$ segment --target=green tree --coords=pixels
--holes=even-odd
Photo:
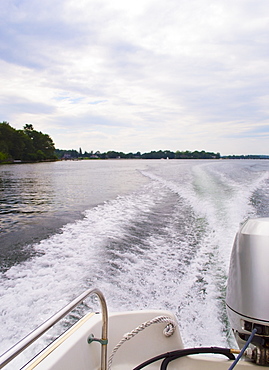
[[[55,149],[54,144],[52,140],[49,135],[38,132],[34,130],[33,125],[29,124],[25,125],[23,130],[17,130],[11,127],[8,122],[4,121],[5,122],[0,123],[0,162],[12,162],[13,160],[32,161],[51,159],[55,159],[56,158],[54,153]]]
[[[0,156],[6,160],[19,159],[21,159],[23,151],[24,145],[23,141],[20,135],[17,130],[11,127],[8,122],[4,121],[4,122],[0,123],[0,152],[3,154]]]
[[[25,124],[24,129],[25,130],[33,131],[34,129],[32,124]]]
[[[44,157],[42,158],[45,159],[51,159],[55,158],[54,151],[55,153],[55,148],[54,144],[52,140],[48,134],[44,134],[35,130],[34,130],[32,125],[25,125],[24,128],[24,132],[31,140],[33,145],[34,151],[38,158]],[[41,151],[43,153],[41,156]]]
[[[120,153],[115,151],[108,151],[106,154],[107,158],[118,158],[122,156],[120,155],[124,153]]]

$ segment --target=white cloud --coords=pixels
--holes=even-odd
[[[84,150],[97,150],[142,151],[164,149],[214,150],[225,154],[231,152],[249,153],[250,146],[255,153],[267,153],[268,139],[265,133],[253,138],[245,135],[246,130],[268,125],[268,58],[267,37],[269,29],[266,16],[268,7],[267,1],[240,0],[236,2],[229,0],[162,0],[158,2],[150,0],[138,1],[131,3],[119,0],[48,1],[44,2],[8,0],[0,3],[1,24],[0,59],[0,84],[5,87],[0,94],[1,120],[8,120],[15,128],[21,128],[26,122],[31,122],[35,128],[51,135],[57,147],[66,148],[84,147]]]

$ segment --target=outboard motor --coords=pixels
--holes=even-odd
[[[257,219],[250,219],[245,222],[237,234],[235,239],[231,257],[227,289],[226,302],[228,317],[236,339],[240,348],[242,348],[249,337],[254,328],[257,330],[255,335],[251,343],[254,348],[252,354],[252,358],[257,364],[269,366],[269,218],[259,218]]]

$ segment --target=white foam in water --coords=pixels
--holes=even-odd
[[[100,288],[106,296],[110,311],[149,308],[163,308],[172,310],[178,316],[184,342],[187,346],[210,345],[227,346],[227,331],[223,310],[223,294],[233,240],[240,223],[250,215],[255,215],[255,210],[250,202],[250,198],[254,190],[262,185],[268,177],[268,171],[252,173],[246,169],[246,177],[235,176],[233,165],[226,165],[219,162],[189,162],[165,161],[143,173],[152,180],[148,185],[144,185],[137,193],[120,197],[85,212],[85,219],[66,225],[61,232],[34,246],[39,255],[23,263],[14,266],[1,276],[0,294],[1,298],[1,353],[62,307],[74,297],[91,286]]]
[[[205,232],[198,252],[178,285],[177,299],[180,307],[178,315],[186,345],[227,345],[230,340],[227,336],[227,328],[224,327],[225,323],[221,322],[220,316],[227,316],[219,311],[224,309],[224,296],[220,297],[222,293],[218,289],[224,289],[228,270],[231,249],[235,235],[241,222],[248,217],[255,216],[255,211],[250,203],[250,198],[255,189],[261,187],[268,178],[268,171],[253,175],[248,178],[244,177],[242,182],[238,176],[233,179],[221,172],[220,166],[215,167],[212,163],[192,166],[192,183],[186,182],[184,176],[181,183],[167,180],[151,174],[146,174],[151,178],[161,183],[185,199],[195,213],[197,218],[201,218],[204,222]],[[204,282],[199,284],[199,279]]]
[[[101,276],[105,265],[102,258],[108,238],[113,239],[119,238],[125,225],[130,223],[134,219],[138,218],[141,213],[146,213],[155,202],[146,192],[139,197],[135,195],[128,197],[119,197],[115,200],[104,204],[86,212],[86,216],[83,220],[63,227],[61,234],[57,234],[35,246],[36,250],[44,254],[19,265],[14,266],[1,276],[1,285],[0,289],[1,303],[0,314],[2,319],[1,328],[1,353],[62,307],[72,298],[87,289],[86,282],[92,280],[98,287],[102,288]],[[95,274],[99,271],[99,276]]]

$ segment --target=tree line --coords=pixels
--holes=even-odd
[[[221,157],[224,159],[269,159],[269,155],[228,155],[226,156]]]
[[[220,153],[207,152],[203,151],[178,151],[174,152],[169,150],[162,150],[143,153],[139,152],[133,153],[126,153],[114,151],[109,151],[102,153],[98,151],[96,152],[82,152],[81,148],[78,150],[66,150],[56,149],[53,141],[49,135],[35,130],[32,124],[26,124],[22,130],[13,129],[8,122],[4,121],[0,124],[0,163],[25,162],[31,162],[66,159],[115,159],[119,158],[126,159],[220,159]]]
[[[178,151],[174,152],[169,150],[164,150],[154,151],[143,153],[139,152],[133,153],[126,153],[114,151],[110,151],[102,153],[98,152],[86,152],[86,150],[83,154],[81,149],[78,151],[74,150],[64,150],[56,149],[55,153],[59,159],[71,160],[74,159],[220,159],[220,153],[207,152],[203,151]]]
[[[36,131],[31,124],[26,124],[22,130],[18,130],[11,127],[9,123],[4,120],[0,125],[0,163],[7,163],[17,161],[28,162],[32,162],[48,160],[55,160],[58,158],[55,154],[55,147],[53,142],[49,135]]]

